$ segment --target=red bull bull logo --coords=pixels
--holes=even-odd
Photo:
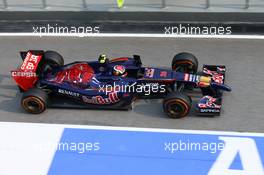
[[[82,100],[86,103],[95,104],[103,105],[108,104],[113,104],[118,102],[121,100],[118,97],[117,93],[115,92],[111,92],[113,93],[109,93],[107,98],[105,98],[99,95],[100,96],[95,96],[91,98],[84,96],[82,96]]]

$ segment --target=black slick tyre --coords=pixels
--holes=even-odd
[[[174,56],[172,62],[171,67],[172,65],[172,70],[179,72],[187,73],[191,73],[193,74],[197,73],[198,67],[198,60],[193,54],[185,52],[183,52]]]
[[[165,113],[171,118],[182,118],[186,116],[187,116],[190,111],[191,107],[191,101],[190,97],[182,93],[175,91],[177,92],[172,92],[168,94],[165,98],[163,102],[163,108]]]
[[[39,114],[45,111],[48,99],[48,96],[46,92],[41,89],[37,88],[33,88],[23,93],[21,101],[21,105],[23,109],[29,113],[34,114]]]

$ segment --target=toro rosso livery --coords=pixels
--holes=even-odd
[[[21,105],[27,112],[35,114],[41,113],[48,107],[94,108],[95,109],[131,109],[133,102],[137,99],[156,98],[163,99],[163,107],[164,111],[169,117],[176,118],[180,118],[186,116],[190,111],[191,107],[195,106],[197,113],[201,115],[219,115],[221,110],[223,91],[231,91],[230,87],[224,84],[226,68],[224,65],[204,65],[201,73],[197,73],[198,65],[198,61],[196,57],[189,53],[182,53],[175,55],[172,61],[170,69],[142,66],[140,56],[134,54],[133,58],[124,57],[122,58],[108,59],[106,55],[102,55],[95,61],[88,61],[75,62],[64,65],[63,57],[58,53],[54,51],[32,50],[20,53],[23,60],[22,64],[17,70],[11,71],[12,76],[22,93]],[[192,94],[201,93],[194,105]]]

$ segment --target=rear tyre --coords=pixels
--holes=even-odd
[[[21,101],[21,105],[24,110],[30,113],[35,114],[39,114],[45,111],[47,103],[48,97],[47,93],[41,89],[37,88],[33,88],[24,93],[23,94]]]
[[[56,67],[57,66],[63,66],[64,64],[64,60],[62,56],[57,52],[53,51],[45,51],[44,54],[44,60],[46,63]]]
[[[48,72],[53,71],[51,70],[57,67],[63,66],[64,64],[64,60],[62,56],[58,53],[54,51],[45,51],[43,57],[43,61],[41,61],[41,65],[38,71],[37,70],[37,74],[41,76],[42,77],[44,76],[46,72]]]
[[[164,111],[169,117],[177,119],[178,118],[182,118],[186,116],[187,116],[190,111],[191,107],[191,98],[188,96],[182,93],[175,91],[177,92],[173,92],[169,93],[167,97],[166,96],[163,102],[163,107]]]
[[[193,54],[185,52],[183,52],[174,56],[173,60],[172,61],[172,70],[179,72],[186,73],[190,73],[194,74],[197,73],[198,67],[198,61],[196,57]]]

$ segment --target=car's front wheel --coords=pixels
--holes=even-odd
[[[169,117],[174,118],[182,118],[186,116],[187,116],[190,111],[191,107],[191,98],[183,93],[179,92],[175,91],[177,92],[172,92],[168,94],[165,98],[163,102],[163,107],[164,111]]]
[[[193,54],[185,52],[183,52],[174,56],[173,60],[172,61],[172,70],[179,72],[186,73],[190,73],[194,74],[197,73],[198,67],[198,60]]]

